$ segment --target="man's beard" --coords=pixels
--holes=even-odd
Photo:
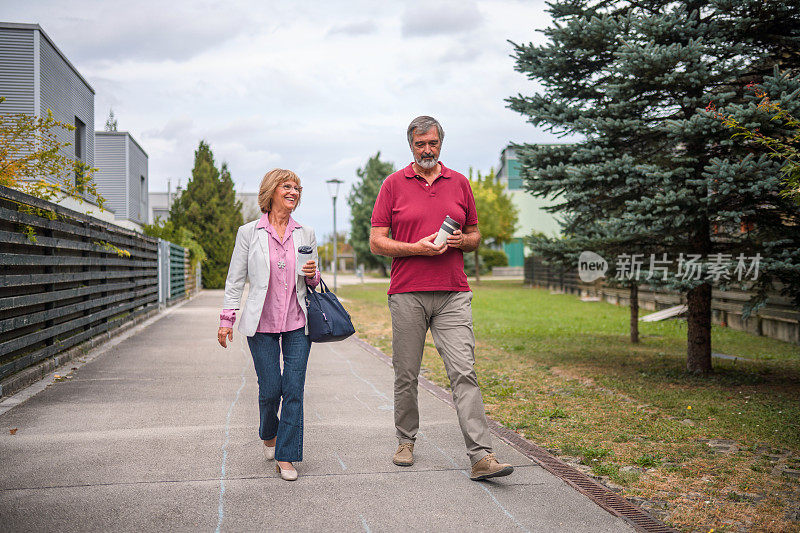
[[[437,165],[438,161],[438,156],[432,156],[427,158],[420,156],[419,158],[415,158],[416,163],[424,170],[429,170],[433,168]]]

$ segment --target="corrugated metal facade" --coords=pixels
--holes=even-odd
[[[126,198],[127,163],[125,149],[127,141],[127,134],[120,132],[95,132],[95,154],[94,161],[98,171],[94,174],[99,193],[106,199],[107,206],[114,210],[116,218],[129,219]]]
[[[0,114],[34,114],[34,32],[29,30],[23,30],[11,28],[0,28],[0,96],[7,98],[0,106]]]
[[[94,94],[92,90],[67,63],[44,36],[41,31],[37,33],[41,36],[40,46],[41,82],[41,114],[46,114],[50,108],[56,120],[75,126],[77,117],[84,125],[82,139],[83,145],[81,160],[94,167]],[[63,149],[64,156],[75,158],[75,132],[59,130],[59,140],[72,144]]]
[[[94,132],[94,90],[37,24],[0,23],[0,95],[8,98],[0,107],[0,113],[20,113],[46,115],[48,108],[58,122],[80,127],[74,131],[54,130],[60,142],[70,144],[62,149],[63,155],[71,159],[79,158],[90,166],[98,169],[95,178],[99,192],[107,200],[107,207],[115,211],[116,219],[124,219],[143,224],[148,222],[148,156],[127,132]],[[53,177],[44,177],[54,183]]]
[[[77,118],[83,125],[80,143],[80,159],[89,165],[94,167],[94,91],[50,40],[37,24],[0,23],[0,95],[8,98],[0,107],[0,113],[9,114],[23,113],[31,115],[46,115],[49,108],[56,120],[74,126]],[[61,149],[64,156],[76,158],[76,132],[55,128],[58,141],[71,144]],[[43,176],[47,181],[56,182],[55,177]]]
[[[142,224],[148,223],[148,189],[149,185],[148,168],[148,156],[128,132],[103,132],[95,132],[95,163],[98,169],[96,180],[99,192],[107,201],[109,208],[114,209],[116,219],[125,219]],[[142,184],[142,177],[144,177],[144,188]]]
[[[142,224],[148,223],[148,189],[149,185],[148,170],[148,157],[146,154],[130,135],[128,135],[129,173],[129,191],[128,204],[130,216],[129,218]]]

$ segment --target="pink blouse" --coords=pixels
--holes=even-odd
[[[256,332],[267,333],[277,333],[295,330],[305,326],[305,316],[296,296],[296,284],[297,276],[295,267],[296,259],[292,231],[302,226],[290,217],[282,240],[269,221],[267,213],[264,213],[255,228],[265,228],[269,236],[268,241],[270,249],[270,271],[267,292],[259,323]],[[233,327],[236,317],[236,309],[224,309],[220,315],[220,327]],[[320,273],[318,269],[313,279],[305,278],[307,285],[314,287],[318,285],[320,280]]]

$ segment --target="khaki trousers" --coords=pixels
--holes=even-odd
[[[435,345],[444,363],[450,382],[458,419],[470,460],[474,464],[492,451],[490,434],[486,420],[484,407],[474,368],[474,352],[475,342],[471,309],[472,291],[420,291],[394,294],[389,295],[388,303],[392,318],[392,342],[394,379],[394,416],[397,436],[400,442],[414,442],[419,426],[418,393],[418,379],[427,329],[431,330]]]

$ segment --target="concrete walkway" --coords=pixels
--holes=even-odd
[[[473,482],[466,477],[469,465],[454,410],[428,392],[420,390],[421,430],[416,448],[417,464],[406,469],[390,463],[396,444],[392,419],[392,370],[355,341],[313,345],[306,388],[304,462],[297,464],[301,479],[285,483],[274,471],[274,463],[265,463],[257,433],[257,383],[246,341],[236,332],[232,350],[219,347],[215,337],[222,292],[206,290],[188,303],[168,310],[164,316],[77,368],[70,375],[0,415],[0,531],[266,530],[271,531],[579,531],[591,532],[634,531],[626,522],[610,514],[506,444],[495,438],[497,456],[517,467],[514,475],[489,482]]]

